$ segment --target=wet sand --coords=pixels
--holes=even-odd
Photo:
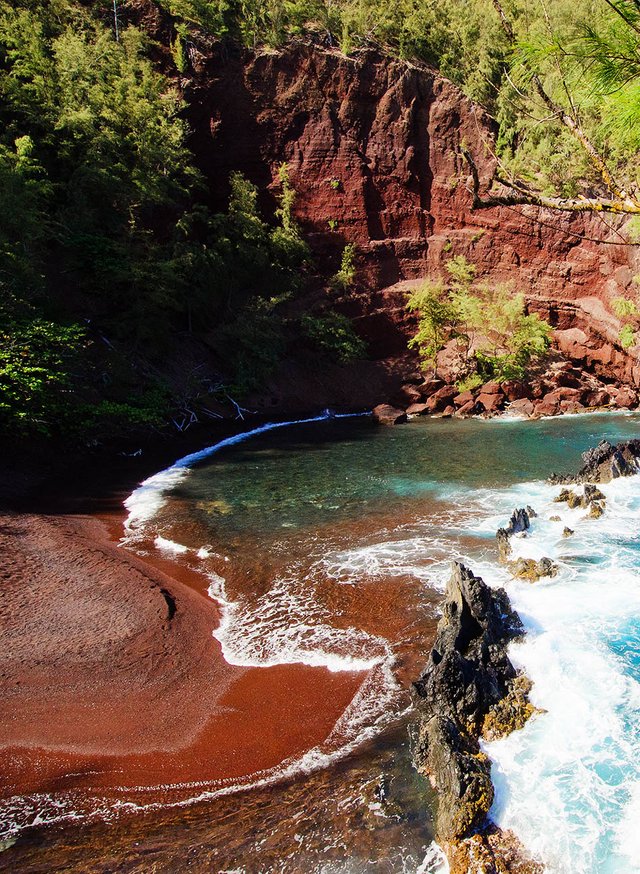
[[[298,756],[324,740],[364,679],[363,673],[333,673],[296,664],[260,669],[233,667],[225,662],[211,631],[219,624],[216,606],[206,594],[207,581],[176,562],[144,560],[116,544],[111,536],[121,522],[117,516],[102,519],[71,515],[51,516],[13,513],[0,515],[0,576],[3,596],[0,606],[0,795],[82,789],[90,794],[117,791],[120,797],[146,795],[155,786],[165,799],[174,784],[236,780],[275,767],[286,758]]]

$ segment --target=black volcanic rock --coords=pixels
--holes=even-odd
[[[619,477],[634,475],[640,471],[640,440],[630,440],[614,445],[602,440],[597,446],[586,451],[582,455],[583,465],[577,474],[565,476],[554,474],[548,480],[553,483],[572,484],[593,483],[606,483]]]
[[[526,532],[530,527],[530,518],[537,516],[536,512],[530,507],[514,510],[508,524],[505,528],[498,529],[496,536],[500,560],[505,563],[511,553],[510,537],[516,534]]]
[[[508,658],[507,649],[510,642],[524,634],[523,626],[503,589],[492,590],[462,564],[454,563],[446,591],[443,611],[429,663],[421,678],[414,685],[414,696],[419,716],[414,760],[419,770],[428,776],[439,791],[439,802],[436,824],[437,837],[449,842],[459,840],[484,825],[493,798],[489,759],[480,751],[478,739],[489,722],[493,738],[523,724],[533,710],[521,685],[522,680]],[[511,701],[513,706],[505,707],[504,701]]]

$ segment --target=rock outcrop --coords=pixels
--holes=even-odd
[[[402,409],[397,408],[387,404],[380,404],[373,409],[372,414],[375,420],[379,423],[385,425],[394,425],[406,423],[407,419],[407,413]]]
[[[418,770],[428,776],[438,791],[436,833],[452,864],[452,871],[464,871],[463,861],[480,846],[488,858],[495,855],[496,847],[491,848],[488,836],[497,832],[487,818],[494,796],[490,773],[490,762],[479,746],[479,736],[495,739],[523,726],[534,710],[527,696],[530,685],[526,678],[518,674],[507,656],[508,644],[525,633],[503,589],[493,590],[461,564],[454,563],[446,591],[443,611],[429,663],[421,678],[414,685],[414,696],[419,719],[415,741],[414,758]],[[517,857],[531,867],[511,870],[534,871],[542,870],[521,849]],[[489,874],[492,867],[468,869]]]
[[[530,521],[531,517],[537,515],[528,507],[527,509],[521,508],[514,510],[508,524],[505,528],[500,528],[496,533],[496,537],[500,561],[506,562],[511,554],[512,550],[510,542],[511,537],[517,534],[524,534],[530,527]]]
[[[563,490],[556,500],[565,501],[571,506],[581,506],[585,507],[604,502],[605,496],[598,490],[589,485],[595,483],[607,483],[616,478],[637,474],[640,470],[640,440],[631,440],[616,444],[612,444],[605,440],[582,454],[583,465],[576,475],[563,475],[553,474],[549,481],[553,483],[566,484],[581,484],[586,483],[583,496],[577,496],[569,490]]]

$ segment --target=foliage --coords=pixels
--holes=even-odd
[[[231,176],[228,212],[215,214],[205,206],[206,192],[187,145],[181,97],[154,65],[149,40],[140,29],[122,24],[118,42],[114,38],[110,5],[69,0],[0,0],[0,294],[3,303],[0,326],[4,339],[1,428],[10,431],[90,431],[99,421],[108,429],[155,422],[170,409],[165,389],[159,402],[152,378],[136,376],[138,401],[126,401],[127,366],[112,367],[109,360],[161,362],[171,338],[180,330],[217,330],[225,323],[234,323],[253,298],[283,296],[299,287],[309,253],[291,213],[295,193],[285,166],[280,171],[281,195],[277,221],[270,225],[258,212],[256,187],[237,173]],[[204,16],[217,33],[233,34],[235,13],[227,1],[195,0],[188,4],[176,1],[176,12],[192,23]],[[176,66],[186,68],[187,24],[178,25],[172,48]],[[256,337],[227,347],[224,366],[232,371]],[[74,324],[90,325],[85,332],[100,343],[81,343]],[[120,385],[103,382],[105,372],[113,372]],[[257,379],[257,360],[249,368]],[[268,372],[270,355],[262,355]]]
[[[635,335],[632,326],[626,323],[619,332],[619,340],[623,349],[628,349],[635,345]]]
[[[363,340],[357,336],[349,319],[345,316],[336,312],[329,312],[320,316],[306,315],[301,318],[300,325],[305,336],[311,341],[315,348],[332,360],[342,363],[348,363],[353,360],[366,357],[366,346]]]
[[[38,318],[16,321],[4,311],[0,327],[0,428],[19,434],[27,434],[34,431],[49,435],[56,428],[59,419],[66,415],[65,395],[73,388],[74,375],[86,338],[83,329],[76,325],[65,326]]]
[[[355,281],[356,271],[355,256],[356,258],[356,248],[354,244],[347,244],[344,249],[342,255],[340,268],[333,278],[332,283],[335,288],[340,290],[345,291],[351,287]]]
[[[418,314],[418,330],[409,342],[409,347],[417,350],[424,367],[435,366],[436,355],[454,333],[458,323],[459,315],[456,304],[451,298],[446,287],[442,281],[427,281],[409,296],[407,304],[407,311]]]
[[[435,366],[436,355],[450,339],[457,338],[467,371],[478,374],[483,380],[490,378],[503,379],[523,376],[528,365],[542,355],[550,344],[551,328],[537,314],[526,314],[524,296],[504,284],[492,284],[475,281],[475,268],[461,255],[447,261],[446,269],[450,276],[449,283],[443,280],[429,281],[408,297],[407,310],[418,313],[418,330],[409,343],[410,348],[417,348],[424,366]]]
[[[235,318],[224,326],[222,333],[222,352],[232,363],[232,377],[230,390],[241,398],[260,387],[273,373],[279,364],[285,348],[284,323],[278,312],[278,306],[282,301],[276,297],[269,299],[259,298],[248,301],[238,311]]]
[[[483,380],[479,373],[473,373],[458,381],[456,385],[457,388],[460,393],[471,390],[474,390],[478,388],[483,384]]]
[[[399,0],[394,5],[377,0],[341,0],[340,4],[327,0],[244,0],[235,3],[228,0],[158,0],[161,4],[182,22],[196,24],[219,38],[237,37],[250,47],[262,46],[279,47],[292,37],[311,35],[330,45],[339,45],[345,55],[366,45],[382,45],[389,52],[401,58],[420,60],[439,67],[445,75],[462,85],[470,96],[488,104],[493,103],[508,49],[492,0],[449,0],[445,3],[426,0]]]
[[[632,299],[622,297],[618,297],[611,300],[611,304],[613,311],[618,317],[623,318],[638,314],[638,307]]]

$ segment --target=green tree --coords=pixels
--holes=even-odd
[[[524,295],[515,292],[507,285],[475,281],[475,268],[462,256],[456,256],[445,264],[450,280],[429,281],[409,296],[407,307],[409,311],[418,313],[418,330],[409,343],[410,348],[417,348],[424,365],[434,366],[437,354],[449,340],[457,338],[465,368],[469,377],[477,372],[482,378],[499,378],[522,377],[530,363],[540,357],[550,345],[551,327],[536,314],[526,314]]]

